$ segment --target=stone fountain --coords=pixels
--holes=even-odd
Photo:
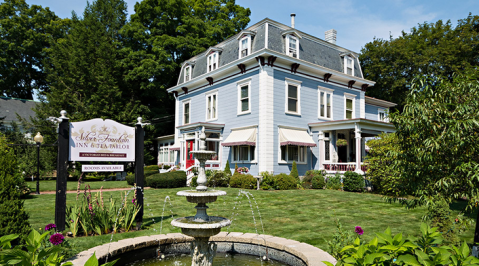
[[[176,219],[171,222],[173,226],[181,228],[183,234],[193,237],[195,239],[192,243],[192,266],[211,266],[216,252],[217,245],[213,242],[209,242],[210,237],[219,234],[222,227],[230,225],[231,221],[223,217],[209,216],[206,211],[208,207],[206,204],[216,201],[218,196],[226,195],[226,191],[209,190],[206,185],[207,181],[205,173],[205,163],[215,152],[206,150],[206,145],[205,141],[206,137],[203,127],[200,137],[200,145],[199,150],[189,152],[200,162],[197,181],[198,185],[195,190],[179,191],[177,195],[182,196],[186,196],[187,201],[191,203],[197,203],[196,207],[197,211],[195,216],[182,217]]]

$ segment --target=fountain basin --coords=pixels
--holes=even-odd
[[[186,197],[188,202],[193,203],[209,203],[214,202],[216,201],[218,196],[221,196],[226,195],[226,191],[212,190],[201,191],[193,190],[184,190],[186,191],[181,191],[177,192],[178,197],[179,196],[184,196]]]
[[[223,217],[209,216],[209,221],[205,222],[195,222],[193,215],[188,217],[184,217],[178,218],[172,221],[171,224],[176,227],[181,228],[183,234],[194,237],[209,237],[220,233],[222,227],[225,227],[231,224],[231,221]]]
[[[233,252],[258,256],[265,256],[267,250],[269,258],[294,266],[321,266],[326,265],[321,261],[327,261],[336,264],[336,260],[326,252],[311,245],[293,240],[267,235],[262,235],[250,233],[242,233],[234,232],[230,233],[222,232],[217,235],[211,237],[210,241],[215,241],[218,245],[218,252]],[[136,259],[147,258],[151,258],[156,256],[159,249],[162,253],[177,254],[187,254],[191,253],[190,244],[194,239],[179,233],[146,236],[120,240],[120,241],[98,246],[82,252],[69,260],[75,265],[84,265],[87,260],[95,253],[100,262],[104,263],[107,256],[109,261],[120,258],[119,266],[123,258],[129,258],[136,255]]]

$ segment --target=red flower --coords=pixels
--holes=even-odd
[[[46,224],[45,231],[47,231],[51,229],[56,228],[56,225],[51,223],[47,225]]]
[[[363,235],[364,231],[363,230],[360,226],[356,226],[355,228],[355,232],[359,235]]]
[[[57,245],[61,244],[64,240],[64,236],[60,233],[56,233],[52,235],[51,235],[49,240],[53,245]]]

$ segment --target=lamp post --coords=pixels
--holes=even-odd
[[[40,194],[39,187],[39,176],[40,158],[39,160],[40,154],[40,148],[41,144],[43,141],[43,136],[39,133],[41,132],[37,132],[37,134],[34,138],[35,143],[36,141],[37,149],[37,165],[36,188],[36,194]]]

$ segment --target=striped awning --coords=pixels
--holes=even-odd
[[[287,145],[302,146],[316,147],[316,144],[306,130],[302,130],[285,128],[279,128],[280,145],[283,146]]]
[[[236,130],[232,130],[232,131],[227,138],[222,144],[222,146],[235,146],[244,145],[255,146],[256,144],[256,135],[257,129],[258,128],[254,127],[252,128],[240,129]]]
[[[169,150],[174,150],[179,151],[180,149],[180,148],[179,144],[175,143],[174,145],[169,147]]]

